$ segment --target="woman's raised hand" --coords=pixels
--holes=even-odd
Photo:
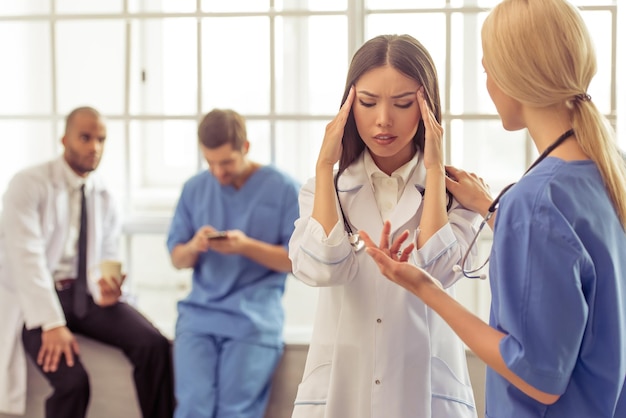
[[[437,120],[434,114],[430,108],[424,94],[424,87],[422,86],[417,93],[417,99],[421,113],[425,128],[424,163],[426,169],[435,168],[443,168],[443,128]]]
[[[335,118],[327,124],[323,141],[320,151],[317,164],[323,166],[328,166],[333,167],[340,159],[342,148],[342,139],[346,122],[348,118],[353,102],[355,95],[354,86],[352,86],[349,91],[348,95]]]

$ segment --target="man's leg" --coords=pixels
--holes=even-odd
[[[74,355],[75,362],[73,367],[68,367],[64,355],[61,357],[57,371],[53,372],[43,372],[42,367],[37,364],[37,356],[42,344],[41,334],[42,334],[41,328],[37,328],[32,330],[23,330],[22,337],[25,350],[43,375],[48,381],[53,388],[53,392],[50,397],[46,399],[45,410],[46,418],[56,418],[60,417],[69,418],[84,418],[87,410],[90,394],[90,390],[88,376],[80,360],[80,356]]]
[[[90,306],[86,316],[73,324],[73,329],[77,332],[98,341],[120,348],[130,360],[134,368],[134,380],[140,407],[144,418],[172,418],[174,409],[173,376],[170,342],[143,316],[137,311],[126,303],[120,303],[107,307]]]
[[[283,347],[271,347],[252,344],[228,339],[223,343],[218,372],[218,405],[217,418],[259,418],[264,416],[270,393],[272,377],[283,352]]]
[[[219,354],[219,340],[209,335],[204,335],[186,331],[180,331],[178,329],[174,343],[174,357],[177,406],[175,416],[177,418],[214,418],[217,392],[217,386],[216,373]],[[240,376],[240,380],[245,380],[247,376]]]

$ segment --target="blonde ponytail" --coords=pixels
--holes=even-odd
[[[572,123],[576,136],[577,141],[584,153],[588,155],[596,164],[601,174],[606,188],[622,226],[626,231],[626,164],[617,146],[614,132],[608,121],[598,110],[592,101],[575,98],[567,103],[572,110]]]

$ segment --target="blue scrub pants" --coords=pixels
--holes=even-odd
[[[257,345],[212,335],[183,331],[176,335],[174,347],[175,392],[177,403],[175,418],[260,418],[264,416],[270,393],[272,377],[284,348]]]

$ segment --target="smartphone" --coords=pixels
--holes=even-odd
[[[222,239],[227,238],[227,232],[225,231],[216,231],[208,233],[206,235],[207,240],[208,239]]]

